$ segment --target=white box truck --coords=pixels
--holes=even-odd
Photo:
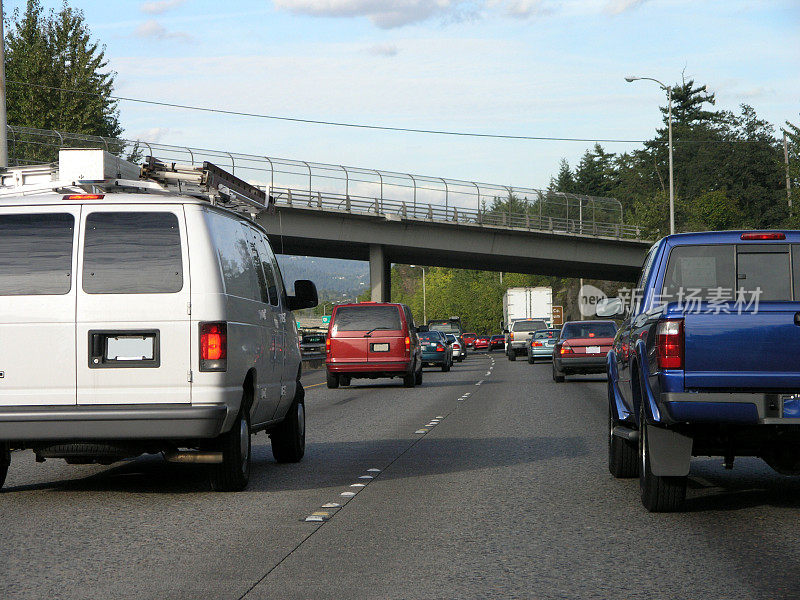
[[[515,360],[516,356],[525,352],[529,337],[534,331],[549,327],[552,321],[552,287],[539,286],[541,287],[520,287],[507,289],[503,299],[503,306],[504,328],[507,333],[506,342],[506,353],[510,360]]]

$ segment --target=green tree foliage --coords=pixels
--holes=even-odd
[[[117,104],[111,97],[114,86],[115,72],[109,71],[104,48],[93,40],[82,11],[72,8],[65,2],[58,11],[45,12],[40,0],[28,0],[24,11],[15,10],[10,20],[6,38],[6,78],[12,82],[29,82],[56,88],[74,90],[75,92],[53,91],[9,82],[7,90],[7,110],[9,124],[44,129],[52,129],[100,136],[115,137],[121,134]],[[17,162],[54,160],[54,149],[40,147],[18,140],[10,140],[12,158]]]

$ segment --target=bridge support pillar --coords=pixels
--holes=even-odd
[[[370,274],[371,300],[375,302],[390,302],[390,275],[391,271],[389,262],[385,257],[383,245],[371,244],[369,253],[370,259]]]

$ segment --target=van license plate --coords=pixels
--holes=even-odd
[[[390,345],[387,343],[376,343],[371,345],[371,348],[373,352],[388,352],[389,350]]]
[[[600,346],[589,346],[587,347],[586,348],[586,353],[588,353],[595,354],[600,353]]]
[[[154,357],[154,338],[150,336],[119,336],[119,337],[107,337],[106,359],[120,361],[133,361],[152,360]]]

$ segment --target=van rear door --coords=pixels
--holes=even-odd
[[[78,275],[77,312],[77,401],[79,405],[116,404],[191,403],[190,323],[190,283],[188,250],[183,206],[133,205],[84,206]]]
[[[399,308],[395,305],[371,305],[366,303],[361,305],[337,307],[333,319],[331,341],[331,358],[334,362],[342,364],[352,363],[357,364],[369,362],[378,362],[398,359],[398,352],[405,352],[403,332]]]
[[[5,207],[0,214],[0,406],[40,405],[44,406],[76,404],[75,361],[76,252],[80,207],[74,206]]]

